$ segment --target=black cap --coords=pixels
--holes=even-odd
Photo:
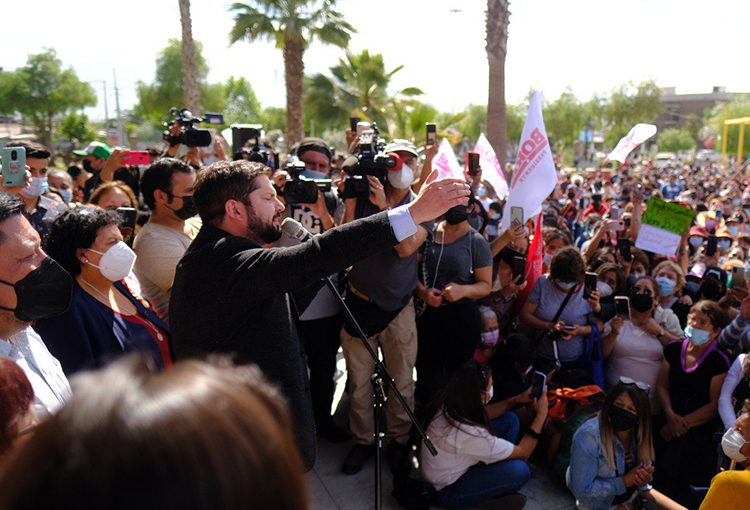
[[[301,157],[303,153],[312,150],[323,154],[327,156],[329,160],[332,158],[332,153],[327,143],[323,140],[319,138],[308,137],[302,139],[297,150],[297,156]]]

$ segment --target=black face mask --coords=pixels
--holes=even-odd
[[[88,172],[93,174],[96,173],[96,172],[97,171],[92,168],[92,163],[90,160],[84,159],[82,163],[83,168]]]
[[[637,427],[639,422],[637,415],[627,410],[616,405],[612,405],[609,410],[609,420],[614,430],[620,432],[631,430]]]
[[[714,300],[718,299],[721,293],[721,288],[717,285],[713,283],[709,282],[703,282],[700,288],[700,292],[706,299],[710,300]]]
[[[444,215],[444,217],[448,224],[452,225],[456,225],[464,221],[468,220],[468,210],[467,206],[458,205],[460,206],[455,206],[447,211]]]
[[[631,306],[638,312],[645,312],[649,310],[653,307],[653,297],[649,295],[643,294],[639,294],[633,293],[630,297]]]
[[[72,298],[72,278],[64,269],[51,258],[47,256],[38,267],[14,284],[1,280],[0,283],[14,287],[17,299],[17,304],[15,309],[0,306],[4,310],[13,311],[16,317],[23,322],[31,322],[35,320],[50,317],[64,313],[70,306]]]
[[[186,220],[193,217],[197,215],[198,212],[193,200],[193,195],[181,197],[183,204],[181,208],[177,209],[171,209],[179,219]]]
[[[568,192],[567,195],[568,198],[572,200],[573,199],[575,198],[575,193],[573,192]]]

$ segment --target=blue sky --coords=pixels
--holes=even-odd
[[[713,85],[722,85],[735,92],[750,92],[743,65],[746,23],[750,16],[750,2],[735,0],[696,1],[636,0],[614,2],[610,0],[519,0],[511,3],[511,20],[506,73],[506,98],[510,103],[523,99],[531,88],[540,88],[548,99],[554,99],[569,85],[583,100],[598,92],[607,92],[620,83],[654,78],[662,86],[678,86],[678,93],[709,91]],[[122,108],[131,107],[136,100],[135,82],[153,80],[155,56],[171,37],[180,37],[178,0],[74,0],[67,2],[42,0],[14,3],[13,23],[5,23],[0,35],[0,66],[10,70],[24,64],[27,55],[54,46],[65,66],[72,66],[84,80],[107,80],[110,113],[115,110],[112,70],[116,68]],[[485,0],[339,0],[338,7],[359,32],[351,41],[350,49],[383,53],[387,67],[405,66],[392,80],[393,90],[416,85],[427,93],[422,99],[445,111],[458,111],[468,104],[486,103],[488,91],[484,17]],[[204,54],[211,67],[209,81],[222,81],[232,75],[247,77],[264,106],[283,106],[285,102],[282,55],[271,43],[240,43],[228,48],[227,34],[233,22],[225,0],[192,0],[194,37],[204,44]],[[314,44],[306,54],[306,73],[326,72],[344,53],[340,49]],[[103,117],[102,83],[93,81],[99,95],[99,105],[87,111],[95,120]]]

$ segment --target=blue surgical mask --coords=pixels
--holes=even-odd
[[[59,190],[58,191],[63,198],[66,203],[70,203],[72,199],[72,192],[69,190],[61,190],[63,189]]]
[[[555,280],[555,283],[562,289],[566,291],[568,291],[578,285],[578,283],[576,282],[572,282],[568,283],[566,282],[562,282],[558,280]]]
[[[301,173],[301,175],[309,179],[325,179],[326,177],[326,173],[324,172],[320,172],[312,170],[307,169]]]
[[[658,284],[659,284],[662,297],[663,296],[667,296],[673,294],[676,286],[676,282],[666,277],[662,276],[655,279]]]
[[[735,225],[731,225],[727,226],[727,228],[731,233],[733,237],[736,237],[738,235],[739,231],[739,227]]]
[[[694,282],[687,282],[686,285],[686,289],[689,293],[693,294],[697,294],[700,290],[700,285]]]
[[[708,331],[694,328],[688,325],[684,330],[686,336],[693,345],[699,346],[704,344],[710,340],[710,334]]]
[[[32,177],[28,188],[25,188],[20,191],[20,193],[24,198],[31,199],[38,197],[47,191],[48,185],[47,177]]]
[[[699,247],[703,244],[704,240],[705,239],[701,236],[691,236],[689,239],[689,243],[695,248]]]
[[[732,240],[726,240],[722,239],[717,242],[717,244],[720,248],[723,251],[728,251],[732,244]]]

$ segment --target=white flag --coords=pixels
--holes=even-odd
[[[499,162],[493,148],[483,132],[479,138],[474,151],[480,155],[480,165],[482,169],[482,178],[489,182],[500,199],[505,198],[508,194],[508,186],[504,176]]]
[[[451,146],[447,139],[443,138],[441,142],[437,153],[432,161],[432,165],[433,171],[436,167],[439,173],[437,179],[450,178],[456,178],[463,179],[465,178],[461,167]]]
[[[621,162],[625,162],[628,155],[633,150],[656,133],[657,129],[655,125],[640,123],[633,127],[627,135],[620,140],[614,150],[607,156],[606,160],[613,160]]]
[[[551,194],[558,182],[557,174],[550,149],[542,114],[542,94],[535,90],[532,96],[523,131],[515,164],[515,169],[510,186],[508,199],[506,203],[503,215],[502,230],[506,230],[510,224],[511,212],[511,207],[522,207],[524,222],[534,215],[538,213],[544,200]]]

